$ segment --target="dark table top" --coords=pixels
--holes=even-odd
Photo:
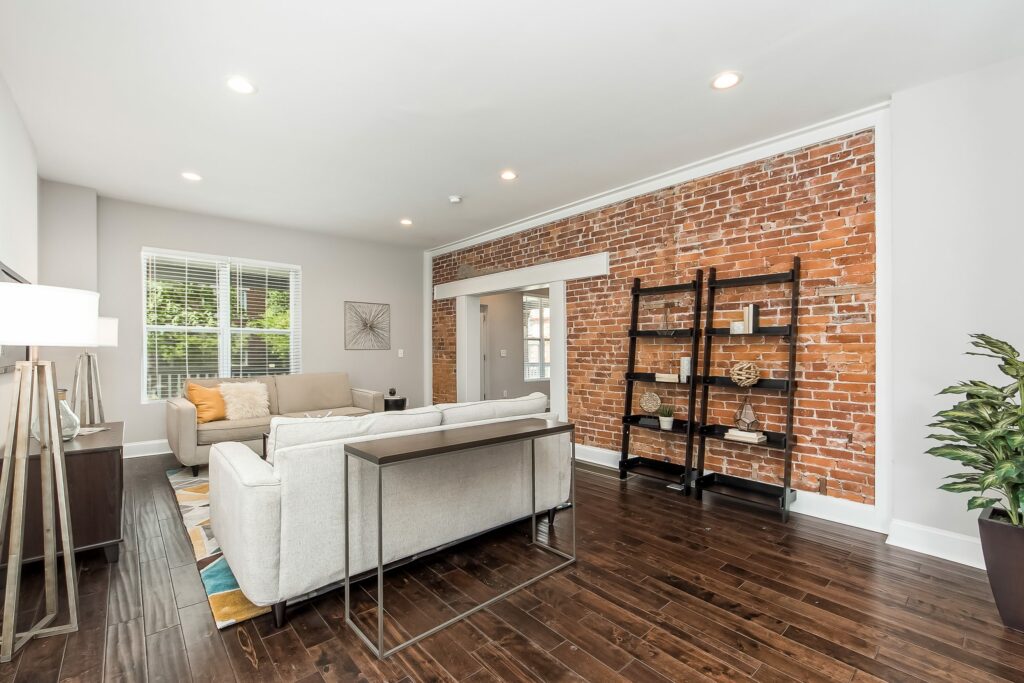
[[[436,431],[404,436],[388,437],[362,442],[346,444],[345,449],[348,454],[380,466],[446,453],[570,432],[574,428],[571,423],[535,418],[524,419]]]
[[[93,425],[88,427],[108,427],[103,431],[88,435],[80,435],[74,439],[64,442],[65,455],[104,451],[123,448],[123,422],[112,422]],[[30,439],[29,456],[38,456],[40,447],[34,437]]]

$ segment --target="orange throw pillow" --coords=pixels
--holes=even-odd
[[[187,384],[186,397],[196,406],[197,414],[197,424],[226,419],[226,407],[225,402],[218,387],[207,388],[191,382]]]

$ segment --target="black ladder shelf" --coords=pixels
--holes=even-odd
[[[698,430],[693,418],[695,413],[697,378],[697,361],[700,344],[700,322],[703,282],[703,271],[698,269],[693,280],[671,285],[643,288],[639,278],[634,279],[631,291],[632,306],[629,331],[629,344],[627,370],[625,377],[625,407],[622,421],[623,431],[619,468],[620,479],[624,479],[630,471],[670,481],[677,480],[688,495],[693,479],[693,446]],[[636,352],[638,339],[657,338],[690,341],[691,363],[688,385],[688,399],[686,419],[674,419],[672,430],[661,430],[657,424],[644,424],[644,416],[633,413],[633,390],[636,382],[656,382],[655,373],[639,373],[635,371]],[[693,327],[688,329],[637,330],[638,317],[641,298],[683,292],[693,292]],[[685,464],[681,467],[677,464],[644,457],[629,457],[630,431],[635,428],[650,429],[668,434],[677,434],[685,437]]]
[[[800,266],[800,257],[794,257],[791,270],[780,273],[717,280],[715,267],[710,269],[708,281],[708,297],[706,313],[705,338],[701,381],[702,387],[700,419],[700,438],[696,469],[693,475],[696,498],[700,499],[703,492],[713,493],[779,510],[784,521],[788,520],[790,507],[796,496],[796,491],[791,488],[792,454],[796,439],[793,433],[796,382],[795,378]],[[781,486],[714,472],[704,473],[706,439],[720,440],[724,443],[738,443],[723,439],[729,427],[707,423],[710,386],[739,387],[727,377],[710,376],[713,341],[720,338],[724,344],[732,337],[748,338],[753,337],[777,338],[789,347],[786,379],[765,379],[748,388],[781,391],[786,395],[785,433],[765,433],[768,442],[752,446],[783,451],[784,465],[783,482]],[[717,290],[773,284],[788,283],[790,287],[790,324],[778,327],[761,327],[745,334],[730,334],[729,328],[714,328],[715,299]]]

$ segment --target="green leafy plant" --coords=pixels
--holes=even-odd
[[[1002,388],[976,379],[942,389],[941,394],[961,395],[965,397],[950,409],[939,412],[930,427],[945,430],[928,437],[942,443],[926,451],[932,455],[956,461],[973,471],[957,473],[947,476],[952,480],[939,488],[956,493],[976,493],[968,500],[968,509],[980,509],[999,506],[1013,525],[1024,526],[1024,411],[1024,361],[1017,350],[1008,343],[983,334],[971,334],[972,345],[979,350],[967,354],[997,359],[1000,371],[1013,381]]]
[[[657,415],[661,417],[673,417],[673,410],[672,406],[662,404],[657,411]]]

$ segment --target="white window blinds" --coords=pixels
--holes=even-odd
[[[301,271],[300,267],[197,254],[186,254],[145,249],[142,254],[144,311],[144,400],[159,400],[179,395],[184,378],[240,377],[301,372]]]
[[[550,378],[550,310],[548,298],[529,295],[523,295],[522,309],[523,313],[524,359],[524,381],[546,380]]]

